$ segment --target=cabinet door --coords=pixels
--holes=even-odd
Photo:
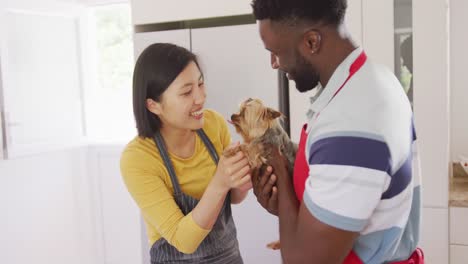
[[[83,134],[80,78],[77,15],[64,13],[58,14],[37,13],[22,11],[7,11],[0,14],[2,38],[0,45],[2,71],[4,106],[4,130],[8,157],[14,157],[67,147],[80,144]]]
[[[450,165],[450,123],[451,119],[449,110],[451,107],[450,103],[449,56],[449,39],[448,28],[449,9],[448,2],[444,0],[413,0],[414,46],[414,109],[415,121],[418,137],[418,149],[421,159],[421,168],[423,196],[423,206],[448,208],[449,175],[448,163]]]
[[[458,245],[451,245],[450,248],[450,264],[466,264],[468,260],[468,245],[464,246]]]
[[[363,19],[362,23],[363,33],[363,45],[366,52],[375,62],[386,65],[390,70],[394,70],[394,0],[386,1],[362,0],[362,15]]]
[[[4,110],[3,91],[2,83],[3,84],[2,78],[1,55],[0,58],[0,160],[4,159],[6,155],[6,142],[4,130],[4,125],[5,121]]]
[[[422,211],[422,217],[420,241],[419,245],[424,251],[426,263],[448,263],[449,253],[449,248],[448,213],[448,209],[444,208],[430,208],[424,207]]]
[[[119,164],[120,157],[123,147],[102,147],[89,147],[88,157],[91,179],[95,193],[91,196],[95,198],[93,206],[96,210],[96,226],[97,234],[96,238],[100,255],[100,263],[110,264],[149,263],[148,257],[149,253],[148,245],[148,240],[146,236],[142,237],[140,222],[140,213],[139,209],[131,198],[121,178]]]
[[[262,99],[266,104],[277,109],[278,105],[278,95],[277,72],[271,69],[269,53],[265,50],[258,34],[257,25],[248,25],[198,29],[192,30],[192,44],[193,52],[199,56],[206,78],[207,100],[206,106],[220,112],[226,119],[237,110],[240,102],[250,97]],[[282,263],[279,251],[268,250],[265,244],[279,239],[277,218],[267,213],[258,203],[251,192],[242,204],[233,206],[233,214],[236,225],[240,249],[245,263]],[[234,141],[241,139],[230,126]]]
[[[278,95],[277,72],[270,67],[270,61],[269,52],[264,48],[258,33],[257,26],[253,24],[248,25],[195,29],[192,30],[192,51],[198,55],[205,78],[207,93],[207,98],[206,107],[214,109],[223,115],[226,119],[230,118],[231,114],[238,111],[239,104],[248,98],[259,98],[268,106],[278,109],[279,100]],[[233,126],[229,126],[234,141],[240,139]]]
[[[149,46],[154,43],[159,43],[163,42],[172,43],[190,50],[190,33],[188,29],[184,29],[180,30],[163,31],[155,32],[150,32],[134,33],[134,47],[135,61],[143,50]]]
[[[455,1],[450,1],[450,62],[450,90],[451,118],[450,122],[451,128],[451,160],[458,160],[460,155],[468,156],[468,120],[466,104],[468,96],[468,91],[467,87],[468,81],[468,75],[466,72],[468,57],[466,50],[468,46],[468,35],[466,32],[466,26],[468,23],[468,18],[467,14],[468,8],[468,1],[460,0]]]
[[[450,207],[450,244],[464,245],[468,245],[468,230],[467,226],[468,220],[468,208],[462,207]]]
[[[222,1],[216,0],[199,0],[195,1],[179,0],[173,0],[169,1],[163,0],[131,0],[133,24],[138,25],[159,23],[175,21],[180,21],[198,19],[219,17],[252,14],[252,9],[250,5],[251,0]]]

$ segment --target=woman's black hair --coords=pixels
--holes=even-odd
[[[136,62],[133,75],[133,110],[139,137],[153,137],[156,131],[161,128],[162,123],[158,116],[147,109],[146,100],[149,99],[159,102],[162,95],[181,72],[187,67],[190,62],[194,62],[201,71],[196,55],[184,48],[170,43],[155,43],[146,48],[141,54]]]

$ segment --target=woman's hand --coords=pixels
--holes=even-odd
[[[233,188],[239,188],[245,190],[251,189],[251,184],[250,167],[247,158],[242,151],[238,151],[236,154],[230,157],[221,156],[217,168],[214,178],[218,183],[223,190],[228,191]],[[228,148],[234,148],[239,144],[237,143]]]

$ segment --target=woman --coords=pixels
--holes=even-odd
[[[140,208],[146,224],[149,241],[152,245],[150,252],[152,263],[243,263],[238,247],[236,232],[231,213],[231,203],[238,203],[242,201],[251,187],[250,170],[246,157],[240,152],[228,159],[219,155],[229,146],[231,138],[225,121],[218,113],[203,108],[206,97],[203,75],[195,55],[184,48],[165,43],[156,43],[145,49],[138,59],[134,70],[133,89],[133,107],[138,132],[138,136],[127,145],[121,157],[121,170],[124,181],[130,193]]]

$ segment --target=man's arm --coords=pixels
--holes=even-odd
[[[324,263],[329,264],[342,263],[352,248],[354,241],[359,234],[355,232],[351,232],[335,228],[321,222],[314,217],[304,203],[300,204],[297,200],[293,186],[291,176],[289,176],[285,160],[277,154],[273,161],[274,173],[277,177],[278,195],[278,206],[280,229],[281,252],[284,262],[289,264],[304,263]]]

